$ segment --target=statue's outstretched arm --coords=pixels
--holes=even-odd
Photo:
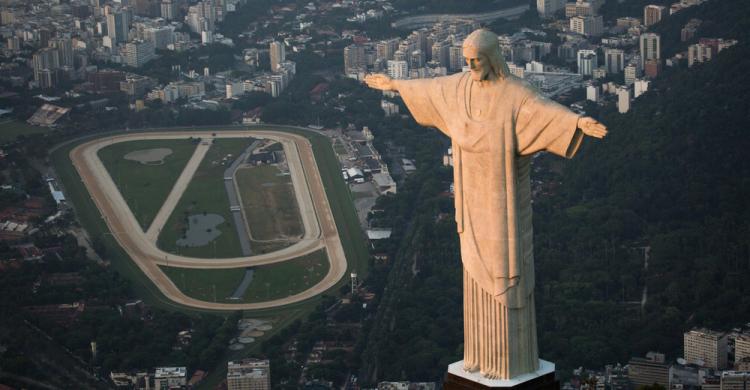
[[[365,83],[371,88],[386,91],[398,91],[398,84],[397,80],[392,80],[389,76],[382,74],[370,74],[365,77]]]
[[[607,128],[602,124],[596,120],[590,117],[580,117],[578,120],[577,127],[586,135],[597,138],[603,138],[607,133]]]

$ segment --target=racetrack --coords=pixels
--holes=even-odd
[[[305,137],[284,132],[260,130],[240,131],[211,131],[182,133],[166,132],[133,133],[98,139],[84,143],[71,150],[70,157],[74,165],[113,236],[136,264],[166,297],[177,303],[194,308],[220,310],[246,310],[270,308],[298,302],[315,296],[334,286],[344,276],[347,266],[345,255],[310,143]],[[167,253],[157,248],[156,241],[159,232],[179,200],[208,149],[208,145],[199,145],[189,161],[147,232],[143,231],[97,155],[100,149],[114,143],[148,139],[184,139],[190,136],[209,140],[215,138],[242,138],[251,137],[272,139],[282,143],[289,162],[289,168],[305,231],[302,240],[291,246],[275,252],[247,257],[212,259],[193,258]],[[202,301],[184,295],[158,266],[209,269],[255,266],[286,261],[315,251],[325,247],[330,264],[329,272],[319,283],[307,290],[288,297],[265,302],[232,304]]]

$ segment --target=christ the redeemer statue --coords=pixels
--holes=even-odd
[[[570,159],[576,152],[584,135],[601,138],[607,134],[606,127],[590,117],[582,117],[543,96],[536,90],[510,74],[500,52],[497,34],[481,29],[470,34],[463,43],[463,53],[471,71],[433,79],[395,80],[383,75],[369,75],[364,81],[374,89],[398,91],[418,124],[437,128],[451,138],[454,158],[455,207],[463,267],[464,370],[471,372],[479,371],[484,377],[492,379],[510,379],[519,375],[535,372],[539,364],[535,321],[533,239],[529,172],[531,155],[544,150]]]

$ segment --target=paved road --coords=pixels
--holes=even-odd
[[[347,263],[310,142],[304,136],[274,131],[247,130],[243,131],[212,131],[187,133],[163,132],[125,134],[103,139],[97,139],[80,145],[71,150],[70,157],[81,178],[114,237],[139,267],[154,283],[167,298],[182,305],[204,309],[227,310],[248,310],[275,307],[301,301],[322,293],[334,285],[345,275]],[[99,149],[112,143],[146,139],[179,139],[191,136],[207,139],[212,137],[213,132],[217,138],[230,138],[253,137],[274,139],[283,144],[290,166],[290,171],[305,229],[305,237],[299,243],[275,252],[253,256],[219,259],[207,259],[193,258],[166,253],[157,248],[142,230],[97,155]],[[330,264],[329,272],[319,283],[307,290],[285,298],[257,303],[217,303],[198,300],[184,295],[160,269],[159,265],[190,268],[213,269],[255,266],[286,261],[315,251],[325,247]]]
[[[234,160],[230,167],[225,170],[224,175],[224,182],[225,188],[229,201],[231,213],[234,221],[234,225],[239,238],[243,256],[250,256],[252,253],[250,243],[250,236],[248,227],[245,221],[241,210],[242,206],[238,187],[236,186],[235,173],[238,168],[247,158],[250,154],[258,145],[260,141],[255,141],[238,157]]]

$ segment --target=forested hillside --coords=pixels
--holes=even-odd
[[[750,5],[743,0],[712,1],[671,22],[677,24],[687,17],[704,17],[705,36],[740,39],[740,44],[721,53],[714,61],[688,69],[674,70],[653,84],[650,92],[636,100],[630,113],[622,115],[606,108],[597,117],[611,129],[605,141],[587,141],[572,162],[546,156],[537,160],[544,190],[534,201],[535,248],[539,344],[541,357],[555,362],[562,371],[581,366],[597,368],[654,350],[665,352],[672,360],[681,354],[682,332],[696,325],[726,330],[750,320],[750,159],[750,73]],[[447,211],[439,190],[418,186],[399,189],[399,196],[382,203],[386,216],[398,209],[410,211],[405,218],[391,274],[363,355],[362,380],[441,380],[446,364],[461,357],[460,266],[453,223],[438,220],[439,213]],[[421,174],[408,180],[424,184],[432,181]],[[667,22],[657,28],[665,32],[680,31]],[[425,131],[425,138],[440,137],[433,132]]]

